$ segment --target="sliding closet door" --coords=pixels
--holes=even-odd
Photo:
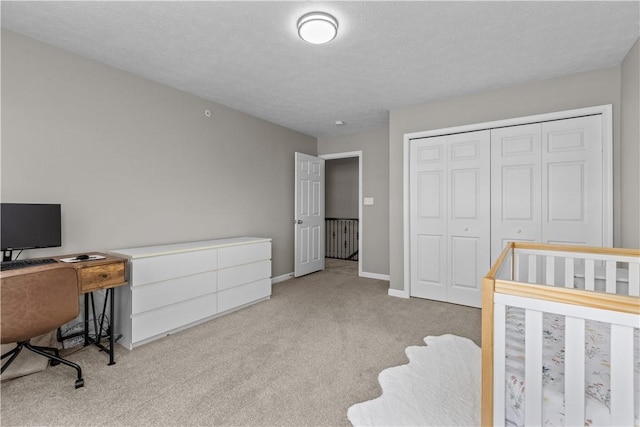
[[[597,115],[542,123],[542,163],[543,167],[542,180],[543,191],[542,204],[542,241],[546,243],[571,244],[599,246],[603,244],[603,226],[602,222],[603,208],[602,131],[601,116]]]
[[[533,124],[494,129],[491,132],[491,180],[492,184],[491,205],[491,257],[493,263],[501,253],[506,243],[511,241],[526,242],[540,241],[542,224],[541,217],[541,124]]]
[[[410,153],[411,295],[419,297],[481,307],[481,279],[490,266],[490,175],[489,170],[490,158],[489,130],[421,139],[411,142]]]

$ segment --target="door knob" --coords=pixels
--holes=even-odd
[[[294,218],[294,224],[301,224],[304,222],[301,220],[295,220]]]
[[[470,229],[468,227],[464,227],[464,231],[468,231]]]

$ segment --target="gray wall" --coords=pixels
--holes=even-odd
[[[397,290],[404,290],[403,262],[403,137],[405,133],[429,130],[497,120],[606,104],[613,104],[614,208],[614,245],[621,245],[620,221],[621,211],[620,156],[621,152],[620,133],[620,67],[613,67],[515,86],[391,111],[389,123],[389,177],[390,287]]]
[[[318,138],[318,154],[330,154],[357,151],[362,151],[363,183],[363,197],[374,197],[374,205],[362,205],[362,247],[361,260],[363,273],[373,273],[387,276],[389,272],[389,207],[388,140],[389,130],[386,128],[349,135]]]
[[[343,159],[334,159],[325,161],[325,216],[328,218],[343,218],[356,219],[360,216],[358,211],[359,203],[359,163],[358,158],[347,158]]]
[[[627,55],[621,66],[621,190],[622,197],[621,204],[621,235],[620,246],[630,248],[640,248],[640,101],[640,39],[638,39]]]
[[[2,29],[2,106],[1,189],[3,202],[61,203],[63,212],[63,248],[28,251],[27,257],[209,239],[243,235],[273,237],[273,276],[293,272],[294,151],[316,154],[316,139],[231,109],[10,32]],[[213,117],[205,118],[204,109],[210,109]]]

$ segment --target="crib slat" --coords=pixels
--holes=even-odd
[[[569,288],[573,288],[574,286],[574,259],[572,258],[565,258],[565,287]]]
[[[534,255],[529,255],[528,276],[528,283],[537,283],[536,278],[536,269],[537,271],[536,261],[537,257]]]
[[[525,379],[526,383],[525,400],[525,426],[538,426],[542,425],[542,359],[543,317],[542,312],[530,310],[526,310],[525,315]]]
[[[621,426],[625,425],[632,426],[634,422],[634,386],[633,382],[634,374],[628,375],[634,372],[633,361],[634,341],[633,332],[633,328],[611,324],[611,366],[610,370],[611,384],[611,425]]]
[[[505,403],[506,391],[505,365],[506,361],[506,310],[505,305],[499,304],[494,304],[494,331],[493,366],[494,383],[493,414],[493,425],[502,427],[505,425],[506,413]]]
[[[591,291],[595,291],[595,282],[594,278],[595,264],[593,259],[585,259],[585,290]]]
[[[546,284],[549,285],[555,285],[555,257],[551,256],[546,256]]]
[[[606,284],[605,289],[607,293],[616,293],[616,269],[617,263],[614,261],[606,261]]]
[[[565,334],[565,361],[572,361],[565,365],[565,425],[570,426],[581,426],[585,425],[585,329],[585,323],[584,319],[570,317],[566,317]]]
[[[629,263],[629,295],[634,296],[640,296],[640,263]]]

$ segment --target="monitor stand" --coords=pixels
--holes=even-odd
[[[12,261],[12,250],[10,249],[6,249],[8,250],[3,250],[3,256],[2,261],[4,262],[8,261]]]

